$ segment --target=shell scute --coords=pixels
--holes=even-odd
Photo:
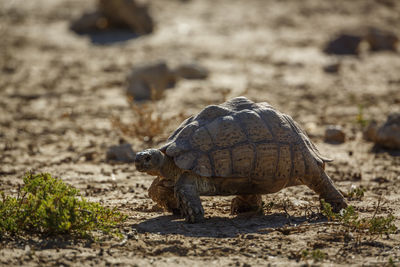
[[[272,133],[276,142],[283,143],[292,143],[296,141],[296,138],[294,138],[294,133],[290,125],[284,118],[280,113],[271,108],[265,108],[261,109],[258,109],[257,112],[263,120],[266,125],[268,126]]]
[[[179,155],[175,157],[175,162],[177,165],[179,167],[183,169],[190,170],[193,168],[195,161],[197,157],[197,153],[193,152],[194,151],[190,151]]]
[[[193,167],[193,171],[199,175],[207,177],[209,177],[213,175],[213,172],[211,164],[209,158],[207,154],[202,153],[197,159],[197,162],[194,168]]]
[[[233,172],[234,174],[239,176],[240,177],[247,177],[251,175],[253,167],[253,164],[255,156],[255,152],[252,145],[247,143],[245,144],[239,145],[233,148],[232,151],[232,158]]]
[[[242,126],[244,129],[243,129],[247,134],[247,136],[251,142],[257,142],[265,140],[273,140],[273,136],[269,128],[257,113],[251,110],[244,110],[239,112],[234,116],[240,121],[240,122]]]
[[[223,116],[225,117],[220,117],[216,119],[210,123],[206,125],[207,129],[211,136],[213,143],[217,146],[223,148],[232,146],[240,142],[246,141],[247,139],[240,126],[235,120],[232,116]]]
[[[285,180],[290,178],[291,174],[292,164],[291,155],[291,151],[290,146],[286,145],[282,145],[279,149],[279,159],[277,169],[275,175],[275,179],[278,180]]]
[[[195,116],[195,120],[202,120],[211,121],[216,118],[227,115],[230,113],[230,110],[221,106],[215,105],[210,105],[205,108],[197,115]]]
[[[279,146],[275,143],[266,143],[262,144],[258,144],[256,147],[256,153],[257,157],[253,174],[252,176],[256,179],[262,179],[266,177],[273,178],[275,174],[277,166],[278,154]]]
[[[303,177],[305,174],[305,164],[303,155],[302,151],[299,146],[295,146],[294,150],[293,161],[294,168],[293,171],[293,177],[296,178]]]
[[[230,177],[231,174],[232,176],[232,164],[231,160],[230,151],[227,149],[220,149],[222,150],[217,150],[212,152],[211,155],[214,165],[215,170],[214,171],[216,176],[219,177]]]
[[[213,146],[213,142],[210,135],[205,127],[200,127],[194,132],[190,141],[192,146],[195,148],[197,148],[204,152],[206,152],[210,150]]]
[[[250,110],[256,108],[258,104],[246,98],[247,97],[239,96],[241,97],[236,97],[231,99],[220,105],[221,106],[227,108],[228,110],[236,112],[239,111],[247,109]]]

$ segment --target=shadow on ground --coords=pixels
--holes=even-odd
[[[379,154],[388,153],[390,156],[395,157],[400,157],[400,150],[398,149],[388,149],[379,145],[376,145],[376,144],[372,147],[371,152],[374,153]]]
[[[5,237],[2,239],[0,239],[0,247],[4,247],[11,244],[17,248],[26,250],[28,245],[36,250],[56,249],[65,249],[73,247],[79,245],[84,247],[88,247],[95,241],[91,238],[78,238],[74,236],[68,235],[62,235],[54,237],[50,236],[44,236],[33,235],[24,237],[22,236]]]
[[[135,39],[139,37],[139,35],[127,29],[128,30],[116,30],[96,31],[92,31],[81,33],[77,33],[78,35],[83,36],[88,36],[92,44],[101,45],[111,45],[124,42]]]
[[[285,213],[274,213],[276,214],[254,216],[250,217],[246,216],[240,216],[233,218],[214,217],[205,219],[203,222],[194,224],[189,224],[184,221],[184,219],[172,215],[156,217],[134,225],[132,226],[140,233],[149,232],[164,235],[177,234],[192,237],[212,237],[216,238],[235,237],[240,234],[250,234],[254,233],[262,234],[266,234],[277,229],[286,227],[287,226],[295,226],[305,222],[314,223],[325,221],[325,219],[318,218],[311,221],[305,216],[296,217],[294,216],[288,218]]]

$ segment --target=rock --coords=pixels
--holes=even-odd
[[[396,112],[389,115],[385,123],[381,126],[379,128],[377,131],[374,142],[378,145],[379,145],[386,148],[393,149],[400,149],[400,112]]]
[[[334,39],[329,42],[324,50],[324,52],[328,54],[347,55],[355,55],[359,54],[361,42],[363,41],[363,37],[358,35],[350,34],[346,33],[342,33]]]
[[[174,86],[179,77],[187,79],[205,79],[208,75],[208,70],[201,66],[195,63],[182,64],[174,70],[171,70],[164,61],[158,62],[135,67],[128,76],[128,84],[127,93],[133,97],[137,101],[148,100],[152,99],[157,100],[161,99],[165,90]]]
[[[187,79],[205,79],[207,78],[209,73],[207,69],[206,68],[195,63],[186,63],[188,64],[183,64],[177,67],[174,72],[178,76]]]
[[[323,70],[327,73],[335,74],[338,73],[341,65],[338,61],[337,63],[332,63],[324,66]]]
[[[368,141],[375,142],[379,126],[377,122],[375,121],[371,121],[364,130],[363,133],[363,138]]]
[[[344,143],[345,141],[345,134],[341,126],[337,125],[330,125],[326,127],[325,132],[325,142],[332,143]]]
[[[153,21],[148,11],[148,7],[145,5],[139,5],[133,0],[99,0],[97,10],[84,13],[82,16],[71,23],[70,29],[80,34],[91,33],[91,32],[102,31],[108,29],[129,29],[139,35],[149,34],[153,31],[154,25]]]
[[[126,143],[125,144],[117,145],[109,147],[106,153],[106,159],[108,160],[121,162],[128,163],[134,162],[136,154],[135,153],[132,148],[130,144]]]
[[[380,51],[384,50],[397,51],[398,49],[399,42],[399,38],[392,32],[372,27],[369,27],[365,35],[365,39],[368,43],[372,51]]]
[[[92,11],[94,12],[87,12],[77,19],[75,21],[71,22],[70,29],[75,32],[79,34],[82,34],[88,32],[104,29],[105,26],[107,26],[107,20],[101,13],[97,11]]]
[[[348,55],[355,55],[359,54],[365,50],[376,51],[388,50],[393,51],[398,51],[399,42],[399,38],[393,32],[373,27],[363,27],[363,28],[351,30],[341,33],[327,44],[324,50],[327,54]]]
[[[140,66],[135,67],[132,71],[128,76],[127,80],[128,82],[127,93],[133,97],[136,101],[155,99],[155,100],[160,99],[163,95],[165,89],[173,87],[175,85],[176,79],[174,73],[170,70],[165,62],[159,62],[151,64]]]
[[[152,32],[154,27],[153,21],[150,15],[148,10],[148,6],[144,5],[139,5],[133,0],[99,0],[98,9],[105,17],[109,19],[110,23],[116,26],[119,25],[122,27],[126,26],[136,33],[141,35],[148,34]]]

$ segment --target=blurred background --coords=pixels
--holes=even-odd
[[[202,109],[205,105],[218,103],[235,96],[244,95],[255,101],[266,101],[280,110],[291,115],[304,126],[314,140],[326,141],[326,127],[333,124],[333,142],[341,143],[357,139],[372,120],[383,123],[389,114],[400,109],[400,63],[399,56],[400,2],[393,0],[322,1],[316,0],[297,1],[237,0],[192,0],[188,1],[170,0],[138,1],[118,0],[106,1],[40,0],[27,2],[20,0],[1,0],[0,5],[0,76],[0,121],[2,153],[2,174],[17,174],[28,168],[43,168],[56,163],[84,160],[100,162],[111,145],[130,143],[135,150],[160,144],[184,118]]]
[[[343,192],[359,186],[367,190],[363,202],[352,201],[358,210],[370,215],[375,211],[365,207],[372,206],[383,193],[388,199],[388,209],[399,217],[400,173],[400,114],[400,87],[400,0],[337,0],[333,1],[311,0],[150,0],[84,0],[0,0],[0,190],[15,192],[20,177],[28,170],[50,172],[82,190],[93,199],[117,205],[132,215],[131,220],[138,223],[160,215],[149,208],[151,202],[147,197],[147,187],[154,178],[138,173],[132,164],[137,150],[161,145],[172,131],[186,118],[210,104],[218,104],[230,98],[243,95],[255,101],[266,101],[279,110],[290,115],[302,125],[323,154],[335,160],[327,166],[327,172]],[[303,214],[301,207],[317,202],[315,195],[302,188],[288,188],[272,196],[293,205],[291,211]],[[345,260],[358,264],[383,253],[384,245],[370,247]],[[205,207],[219,216],[228,216],[229,200],[220,199],[205,202]],[[272,251],[282,251],[282,256],[303,246],[303,236],[276,246]],[[167,227],[172,234],[178,227],[167,220],[160,226],[154,222],[143,226],[153,231],[154,238]],[[148,255],[159,243],[142,244],[139,250]],[[250,255],[258,255],[263,249],[251,250],[252,245],[244,242],[242,247]],[[238,245],[232,244],[232,250],[220,251],[221,255],[240,253]],[[200,235],[217,235],[215,246],[221,247],[218,240],[220,232],[210,233],[197,229]],[[312,228],[308,234],[312,240],[320,240]],[[192,251],[190,235],[186,239],[190,246],[183,251]],[[226,222],[222,221],[219,229],[224,229]],[[138,247],[130,243],[130,251]]]

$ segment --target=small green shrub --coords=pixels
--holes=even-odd
[[[393,224],[395,217],[391,214],[387,217],[377,217],[371,218],[368,222],[367,227],[368,225],[368,231],[372,234],[380,234],[384,233],[387,234],[394,233],[397,231],[397,227]]]
[[[391,234],[397,232],[397,227],[394,225],[395,217],[391,214],[385,217],[376,217],[375,215],[371,218],[362,218],[360,219],[353,206],[349,206],[345,209],[343,209],[338,213],[333,213],[331,205],[323,200],[321,200],[322,208],[322,214],[326,216],[330,221],[337,221],[341,223],[345,226],[351,231],[355,231],[364,232],[373,235]]]
[[[315,261],[316,262],[322,261],[327,258],[327,254],[324,252],[318,249],[316,249],[311,251],[307,250],[303,250],[301,253],[301,257],[303,260],[307,260],[311,259]]]
[[[389,257],[388,262],[386,265],[390,267],[395,267],[396,265],[392,257]]]
[[[67,234],[82,237],[90,237],[96,230],[109,235],[121,235],[115,226],[125,220],[126,216],[113,209],[109,209],[102,206],[99,203],[91,202],[80,196],[79,190],[68,185],[58,178],[53,178],[50,174],[46,173],[34,174],[28,173],[23,177],[24,186],[18,188],[17,197],[7,196],[1,191],[0,210],[0,237],[5,235],[28,234],[38,234],[50,236],[54,235]]]
[[[347,198],[350,200],[360,200],[364,197],[365,189],[366,188],[358,187],[352,187],[348,193],[347,194]]]

